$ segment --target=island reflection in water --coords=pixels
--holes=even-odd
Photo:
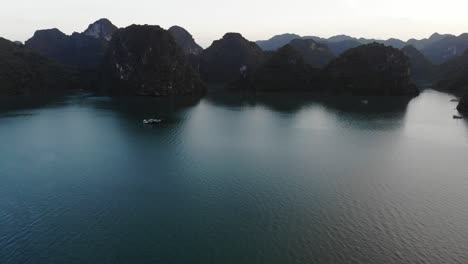
[[[213,93],[202,99],[109,98],[85,95],[33,104],[13,100],[0,111],[0,258],[6,263],[342,263],[464,263],[468,261],[468,196],[467,187],[468,127],[465,120],[452,120],[456,104],[449,95],[429,90],[411,101],[394,98],[310,98],[304,95],[252,95]],[[144,126],[142,119],[162,117],[167,121],[160,126]]]

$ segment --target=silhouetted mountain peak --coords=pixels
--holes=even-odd
[[[64,64],[87,68],[94,68],[99,65],[107,47],[107,39],[74,32],[70,37],[54,27],[53,29],[37,30],[32,38],[25,42],[25,46],[36,51],[40,54],[48,58]],[[99,31],[102,33],[105,31]]]
[[[112,38],[112,34],[118,29],[116,26],[111,23],[111,21],[105,18],[103,18],[89,25],[87,29],[83,32],[84,35],[99,39],[99,38],[104,39],[108,41]]]
[[[230,32],[224,35],[222,39],[225,40],[243,40],[245,39],[240,33]]]
[[[439,38],[444,37],[442,35],[436,32],[432,34],[429,38],[430,39],[441,39]]]
[[[245,75],[255,70],[262,61],[264,56],[262,49],[257,44],[246,39],[240,33],[226,33],[222,39],[214,41],[211,46],[204,50],[202,55],[200,68],[202,75],[206,80],[216,82],[236,80],[240,74]]]
[[[284,33],[286,34],[277,35],[272,37],[270,40],[274,40],[287,39],[293,39],[302,37],[296,34],[288,33]]]
[[[329,40],[327,41],[332,42],[339,42],[349,40],[356,39],[347,35],[342,34],[340,35],[333,36],[327,39]]]
[[[294,39],[297,39],[302,37],[296,34],[286,33],[287,34],[283,34],[274,36],[268,40],[263,40],[255,42],[263,49],[261,50],[273,51],[278,49],[286,45]]]
[[[116,31],[109,45],[108,55],[104,61],[105,76],[108,76],[109,87],[114,93],[156,96],[181,95],[200,93],[204,91],[205,88],[199,77],[191,67],[182,51],[177,45],[174,39],[169,32],[158,26],[142,25],[133,25]]]
[[[464,53],[464,51],[468,49],[468,34],[462,34],[458,37],[453,35],[439,35],[432,34],[430,41],[422,50],[423,54],[430,59],[433,63],[437,64],[441,64],[449,60],[454,57],[458,57]]]
[[[67,35],[58,29],[56,28],[51,28],[53,29],[48,29],[38,30],[35,32],[33,37],[66,37]]]
[[[185,54],[194,55],[200,55],[203,50],[203,48],[198,45],[195,41],[193,37],[187,30],[182,27],[178,26],[172,26],[168,31],[174,38],[178,46],[183,50]]]

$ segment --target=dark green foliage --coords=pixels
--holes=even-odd
[[[463,95],[468,93],[468,51],[461,56],[453,58],[445,63],[437,67],[437,72],[436,77],[437,81],[435,85],[436,88],[442,90],[453,93],[459,95]]]
[[[200,65],[200,57],[204,49],[196,43],[192,35],[188,31],[183,28],[179,26],[173,26],[168,30],[175,40],[177,45],[179,46],[184,53],[186,57],[193,69],[195,69],[198,73]]]
[[[157,96],[180,95],[202,93],[205,91],[205,87],[199,77],[189,64],[183,52],[177,45],[174,39],[169,32],[157,26],[143,25],[145,26],[133,25],[123,29],[118,30],[114,35],[110,43],[109,48],[104,64],[104,80],[107,84],[108,90],[115,94],[127,94]]]
[[[314,86],[319,70],[306,63],[300,53],[290,45],[286,45],[273,54],[270,59],[256,71],[253,76],[243,83],[243,87],[246,88],[257,91],[281,91],[285,92],[296,91],[311,91],[318,88]]]
[[[168,31],[174,38],[177,44],[182,50],[186,55],[193,55],[197,56],[201,54],[203,52],[203,48],[198,45],[193,38],[193,37],[188,31],[183,28],[179,26],[172,26]]]
[[[73,88],[80,88],[81,75],[76,71],[70,68],[58,64],[47,59],[22,45],[14,43],[0,37],[0,95],[46,95],[54,93],[61,93]]]
[[[243,73],[249,75],[253,73],[264,60],[264,55],[262,50],[253,42],[247,40],[237,33],[228,33],[220,40],[214,41],[212,45],[204,51],[201,58],[200,71],[203,79],[209,82],[229,82],[238,79],[241,75],[241,68],[245,67],[246,71]]]
[[[328,65],[324,73],[328,81],[328,86],[331,92],[336,93],[342,93],[360,95],[385,95],[408,96],[415,96],[419,94],[417,87],[412,82],[410,78],[410,61],[400,50],[380,44],[374,43],[354,48],[349,50]]]
[[[253,86],[258,90],[291,91],[310,91],[314,88],[313,85],[319,74],[319,70],[313,67],[305,61],[304,57],[296,48],[291,45],[286,45],[275,53],[255,74],[253,82]]]
[[[94,69],[99,66],[105,54],[108,44],[107,40],[102,38],[96,38],[83,34],[75,33],[69,37],[57,29],[55,29],[37,31],[32,38],[26,41],[25,45],[29,48],[48,58],[63,64],[81,68],[89,68]]]
[[[418,50],[414,46],[409,45],[402,48],[403,53],[409,58],[411,66],[411,76],[413,80],[417,82],[430,81],[434,79],[435,68],[433,64]]]

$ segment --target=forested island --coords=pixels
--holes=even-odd
[[[339,94],[366,96],[394,96],[415,97],[427,83],[434,88],[462,97],[458,111],[467,112],[468,76],[468,41],[466,33],[460,36],[433,34],[429,39],[403,41],[395,39],[384,40],[360,39],[342,35],[327,39],[311,36],[288,34],[273,37],[269,40],[253,42],[248,40],[238,33],[228,33],[205,49],[198,45],[190,33],[180,26],[173,26],[167,30],[158,26],[142,25],[132,25],[125,28],[118,28],[107,19],[101,19],[91,24],[84,32],[67,35],[56,29],[39,30],[24,44],[0,38],[0,95],[44,95],[68,92],[75,89],[84,89],[112,95],[165,96],[195,95],[200,96],[207,92],[211,84],[221,85],[227,89],[254,92],[275,92],[279,93],[302,92],[332,95]]]

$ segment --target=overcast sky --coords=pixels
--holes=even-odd
[[[230,1],[214,0],[84,0],[78,1],[66,0],[2,0],[0,11],[0,36],[13,40],[24,41],[31,37],[36,29],[57,28],[68,34],[74,31],[82,32],[91,22],[103,17],[108,18],[120,28],[133,24],[154,24],[167,28],[173,25],[183,26],[192,33],[199,44],[206,47],[214,40],[219,38],[226,32],[239,32],[251,40],[267,39],[276,34],[289,33],[327,37],[339,34],[345,34],[359,37],[386,38],[395,37],[405,40],[412,37],[421,38],[427,37],[434,32],[457,34],[468,32],[468,0],[446,0],[442,1],[430,0],[302,0],[273,1],[269,0],[234,0]]]

